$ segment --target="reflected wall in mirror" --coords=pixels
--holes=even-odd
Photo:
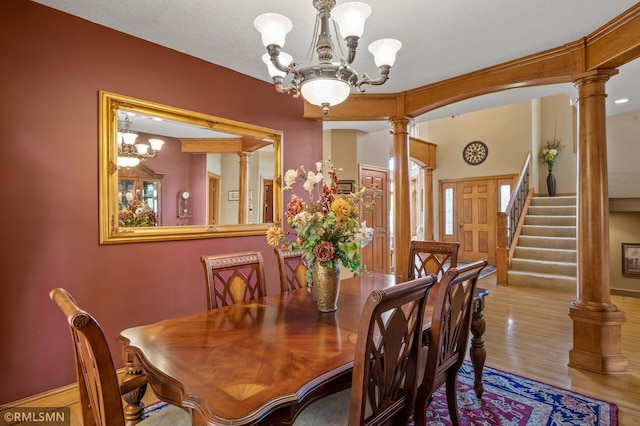
[[[281,205],[280,190],[282,132],[266,128],[106,92],[100,92],[100,244],[168,240],[207,238],[264,234],[270,223],[281,224]]]

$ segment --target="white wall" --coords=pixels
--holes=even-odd
[[[640,168],[638,164],[640,157],[640,114],[628,114],[624,115],[607,117],[607,156],[608,162],[609,198],[625,198],[640,197]]]
[[[239,201],[228,201],[228,195],[229,191],[239,191],[239,156],[234,153],[229,154],[221,154],[221,175],[225,178],[221,180],[221,199],[220,220],[220,224],[238,224]]]
[[[419,124],[419,138],[437,144],[437,166],[433,173],[434,189],[434,237],[439,238],[440,213],[439,208],[439,180],[500,175],[518,173],[531,147],[532,123],[531,102],[527,101],[511,105],[441,119]],[[462,155],[464,147],[470,142],[478,139],[488,146],[488,158],[481,164],[472,166],[465,162]]]
[[[533,151],[535,160],[539,163],[537,159],[541,147],[547,140],[551,140],[555,137],[561,140],[564,147],[558,156],[556,164],[553,168],[553,173],[556,177],[557,187],[557,195],[568,194],[575,194],[577,190],[577,154],[575,150],[574,124],[575,108],[571,105],[565,93],[540,99],[541,105],[541,120],[540,127],[541,131],[538,148]],[[538,178],[538,193],[546,195],[546,179],[548,172],[546,166],[540,165]]]
[[[388,130],[387,130],[367,134],[363,133],[359,134],[357,152],[358,163],[373,166],[388,168],[389,162],[389,158],[393,156],[393,137]]]

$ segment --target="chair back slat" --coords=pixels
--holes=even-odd
[[[212,309],[240,302],[260,298],[266,295],[266,287],[264,279],[264,271],[263,260],[260,252],[243,252],[223,255],[216,255],[202,256],[201,259],[205,272],[207,296],[207,308]]]
[[[412,240],[410,244],[409,263],[407,273],[409,279],[435,274],[440,278],[445,270],[448,268],[457,266],[457,260],[460,243],[456,242],[422,241]]]
[[[72,296],[65,289],[57,288],[50,291],[50,297],[58,306],[67,318],[73,342],[82,410],[83,421],[84,425],[112,426],[124,426],[124,411],[117,376],[107,341],[99,324],[91,315],[79,308]]]
[[[448,406],[453,425],[458,423],[458,413],[455,395],[457,383],[457,373],[463,362],[468,347],[472,308],[474,293],[480,272],[488,263],[484,260],[480,260],[458,268],[450,268],[445,271],[441,281],[434,288],[434,308],[432,317],[431,326],[427,331],[429,344],[426,350],[426,360],[421,360],[424,364],[424,374],[417,394],[415,408],[415,420],[416,426],[425,425],[426,410],[433,394],[443,383],[447,383]]]
[[[418,355],[421,344],[422,326],[427,295],[436,280],[434,276],[420,278],[382,290],[372,292],[365,304],[359,327],[353,373],[349,419],[349,424],[368,425],[376,425],[383,424],[393,418],[395,424],[405,424],[411,415],[416,388]]]
[[[279,249],[274,249],[278,262],[280,277],[280,285],[282,293],[300,288],[306,288],[307,284],[306,275],[307,269],[302,258],[304,251],[292,251],[284,249]]]

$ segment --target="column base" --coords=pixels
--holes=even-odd
[[[599,373],[628,373],[628,359],[622,355],[621,326],[626,320],[624,312],[619,310],[597,311],[573,307],[570,310],[570,316],[573,322],[573,348],[569,353],[569,366]]]

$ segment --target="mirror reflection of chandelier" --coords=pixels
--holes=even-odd
[[[132,131],[130,122],[127,115],[124,121],[118,123],[122,123],[122,128],[118,128],[117,139],[118,152],[117,163],[118,167],[135,167],[142,161],[156,157],[165,142],[160,139],[149,139],[147,143],[140,142],[136,143],[139,134]]]
[[[282,14],[266,13],[259,16],[254,20],[254,25],[261,34],[263,43],[269,52],[261,57],[267,66],[277,90],[282,93],[291,93],[295,98],[301,94],[311,104],[322,106],[324,115],[328,113],[329,106],[341,103],[349,96],[351,87],[357,87],[360,92],[364,92],[363,85],[381,85],[385,83],[396,58],[396,54],[403,44],[396,39],[382,39],[372,42],[368,47],[379,69],[380,76],[375,80],[371,80],[367,74],[360,76],[351,66],[356,54],[359,39],[364,31],[364,24],[371,12],[371,6],[361,2],[348,2],[336,6],[336,0],[313,0],[313,6],[317,9],[317,13],[312,43],[305,59],[300,63],[293,63],[291,55],[280,51],[285,42],[286,35],[292,28],[292,22]],[[334,50],[330,28],[333,23],[333,31],[338,35],[336,23],[348,49],[346,59],[339,41],[338,45],[341,55],[339,59]],[[317,51],[318,64],[311,64],[311,51]],[[290,86],[284,87],[284,77],[291,75]]]

